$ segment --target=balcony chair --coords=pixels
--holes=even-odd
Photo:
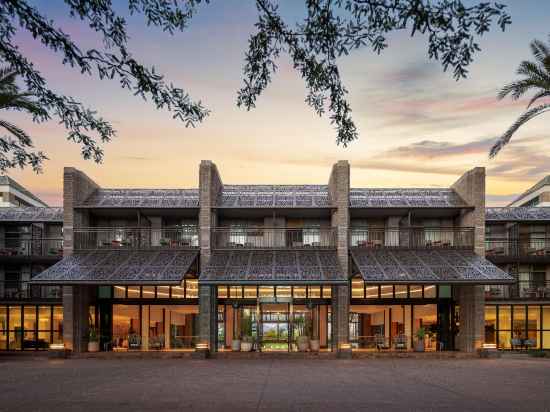
[[[511,348],[512,350],[516,350],[517,348],[522,349],[523,347],[523,340],[520,338],[512,338],[511,341]]]

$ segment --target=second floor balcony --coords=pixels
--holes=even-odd
[[[261,227],[217,227],[212,230],[212,247],[215,249],[233,249],[237,248],[250,249],[298,249],[321,248],[336,248],[336,228],[328,227],[279,228]]]
[[[0,257],[19,258],[58,258],[62,257],[63,251],[63,240],[60,238],[12,238],[9,237],[5,238],[0,238]]]
[[[539,282],[529,281],[518,281],[514,284],[510,285],[493,285],[485,287],[485,295],[486,299],[528,299],[532,300],[541,299],[550,299],[550,281],[543,281]]]
[[[485,242],[486,256],[495,260],[499,260],[503,261],[512,258],[512,259],[523,258],[530,260],[548,260],[550,263],[550,238],[542,237],[533,238],[533,237],[523,239],[521,238],[494,238],[488,237]]]
[[[62,286],[56,286],[32,285],[27,282],[21,281],[2,281],[0,284],[0,300],[19,300],[42,299],[55,299],[59,300],[62,299]]]
[[[83,228],[75,229],[73,233],[75,250],[116,249],[144,249],[167,248],[195,248],[199,246],[198,229],[195,225],[186,227],[168,228],[152,229],[154,228]]]
[[[350,247],[382,248],[424,249],[437,248],[469,249],[473,249],[474,245],[474,229],[471,227],[405,227],[385,228],[355,227],[350,230]]]

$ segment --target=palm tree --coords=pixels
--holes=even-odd
[[[0,170],[2,171],[17,166],[22,167],[28,163],[30,163],[36,171],[39,171],[42,160],[46,159],[42,152],[33,153],[27,150],[33,147],[32,139],[19,127],[5,120],[0,119],[0,127],[11,133],[12,137],[4,137],[0,136]],[[17,72],[11,68],[7,67],[0,67],[0,110],[5,110],[24,111],[32,114],[34,118],[43,118],[47,116],[47,113],[36,101],[32,100],[33,95],[27,92],[21,92],[16,82]]]
[[[535,61],[522,61],[517,70],[517,74],[525,77],[503,87],[497,96],[499,100],[509,95],[515,101],[529,92],[535,92],[528,105],[527,109],[497,141],[490,150],[489,158],[495,157],[502,148],[507,144],[518,129],[527,122],[537,116],[550,110],[550,103],[541,103],[534,107],[531,107],[541,99],[550,97],[550,37],[547,45],[543,42],[535,39],[530,45]]]

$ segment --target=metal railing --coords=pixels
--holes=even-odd
[[[508,299],[512,298],[531,299],[546,299],[550,298],[550,281],[539,282],[531,281],[519,281],[511,285],[489,285],[485,287],[485,297],[488,299]]]
[[[35,257],[61,257],[63,253],[63,240],[60,238],[30,238],[26,239],[18,238],[2,237],[0,240],[0,256]]]
[[[74,247],[79,250],[94,249],[117,249],[121,248],[132,249],[173,248],[186,248],[199,247],[198,228],[194,226],[164,229],[140,228],[80,228],[74,230]]]
[[[62,299],[62,290],[61,286],[32,285],[27,282],[15,281],[4,281],[0,283],[0,299],[14,300],[27,299],[38,299],[42,298],[51,299]]]
[[[485,242],[486,256],[491,257],[546,257],[550,258],[550,238],[505,239],[499,238],[487,238]]]
[[[284,249],[325,248],[336,248],[336,228],[325,228],[314,227],[294,228],[247,227],[239,228],[235,228],[217,227],[212,230],[212,244],[214,249],[230,249],[234,248],[257,249],[279,248]]]
[[[439,248],[472,249],[474,244],[474,228],[470,227],[414,227],[380,228],[354,227],[350,229],[350,247],[380,248],[408,248],[412,249]]]

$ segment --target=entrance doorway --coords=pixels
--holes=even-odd
[[[260,339],[261,351],[289,351],[290,345],[290,338],[291,334],[290,329],[290,303],[260,303]]]

